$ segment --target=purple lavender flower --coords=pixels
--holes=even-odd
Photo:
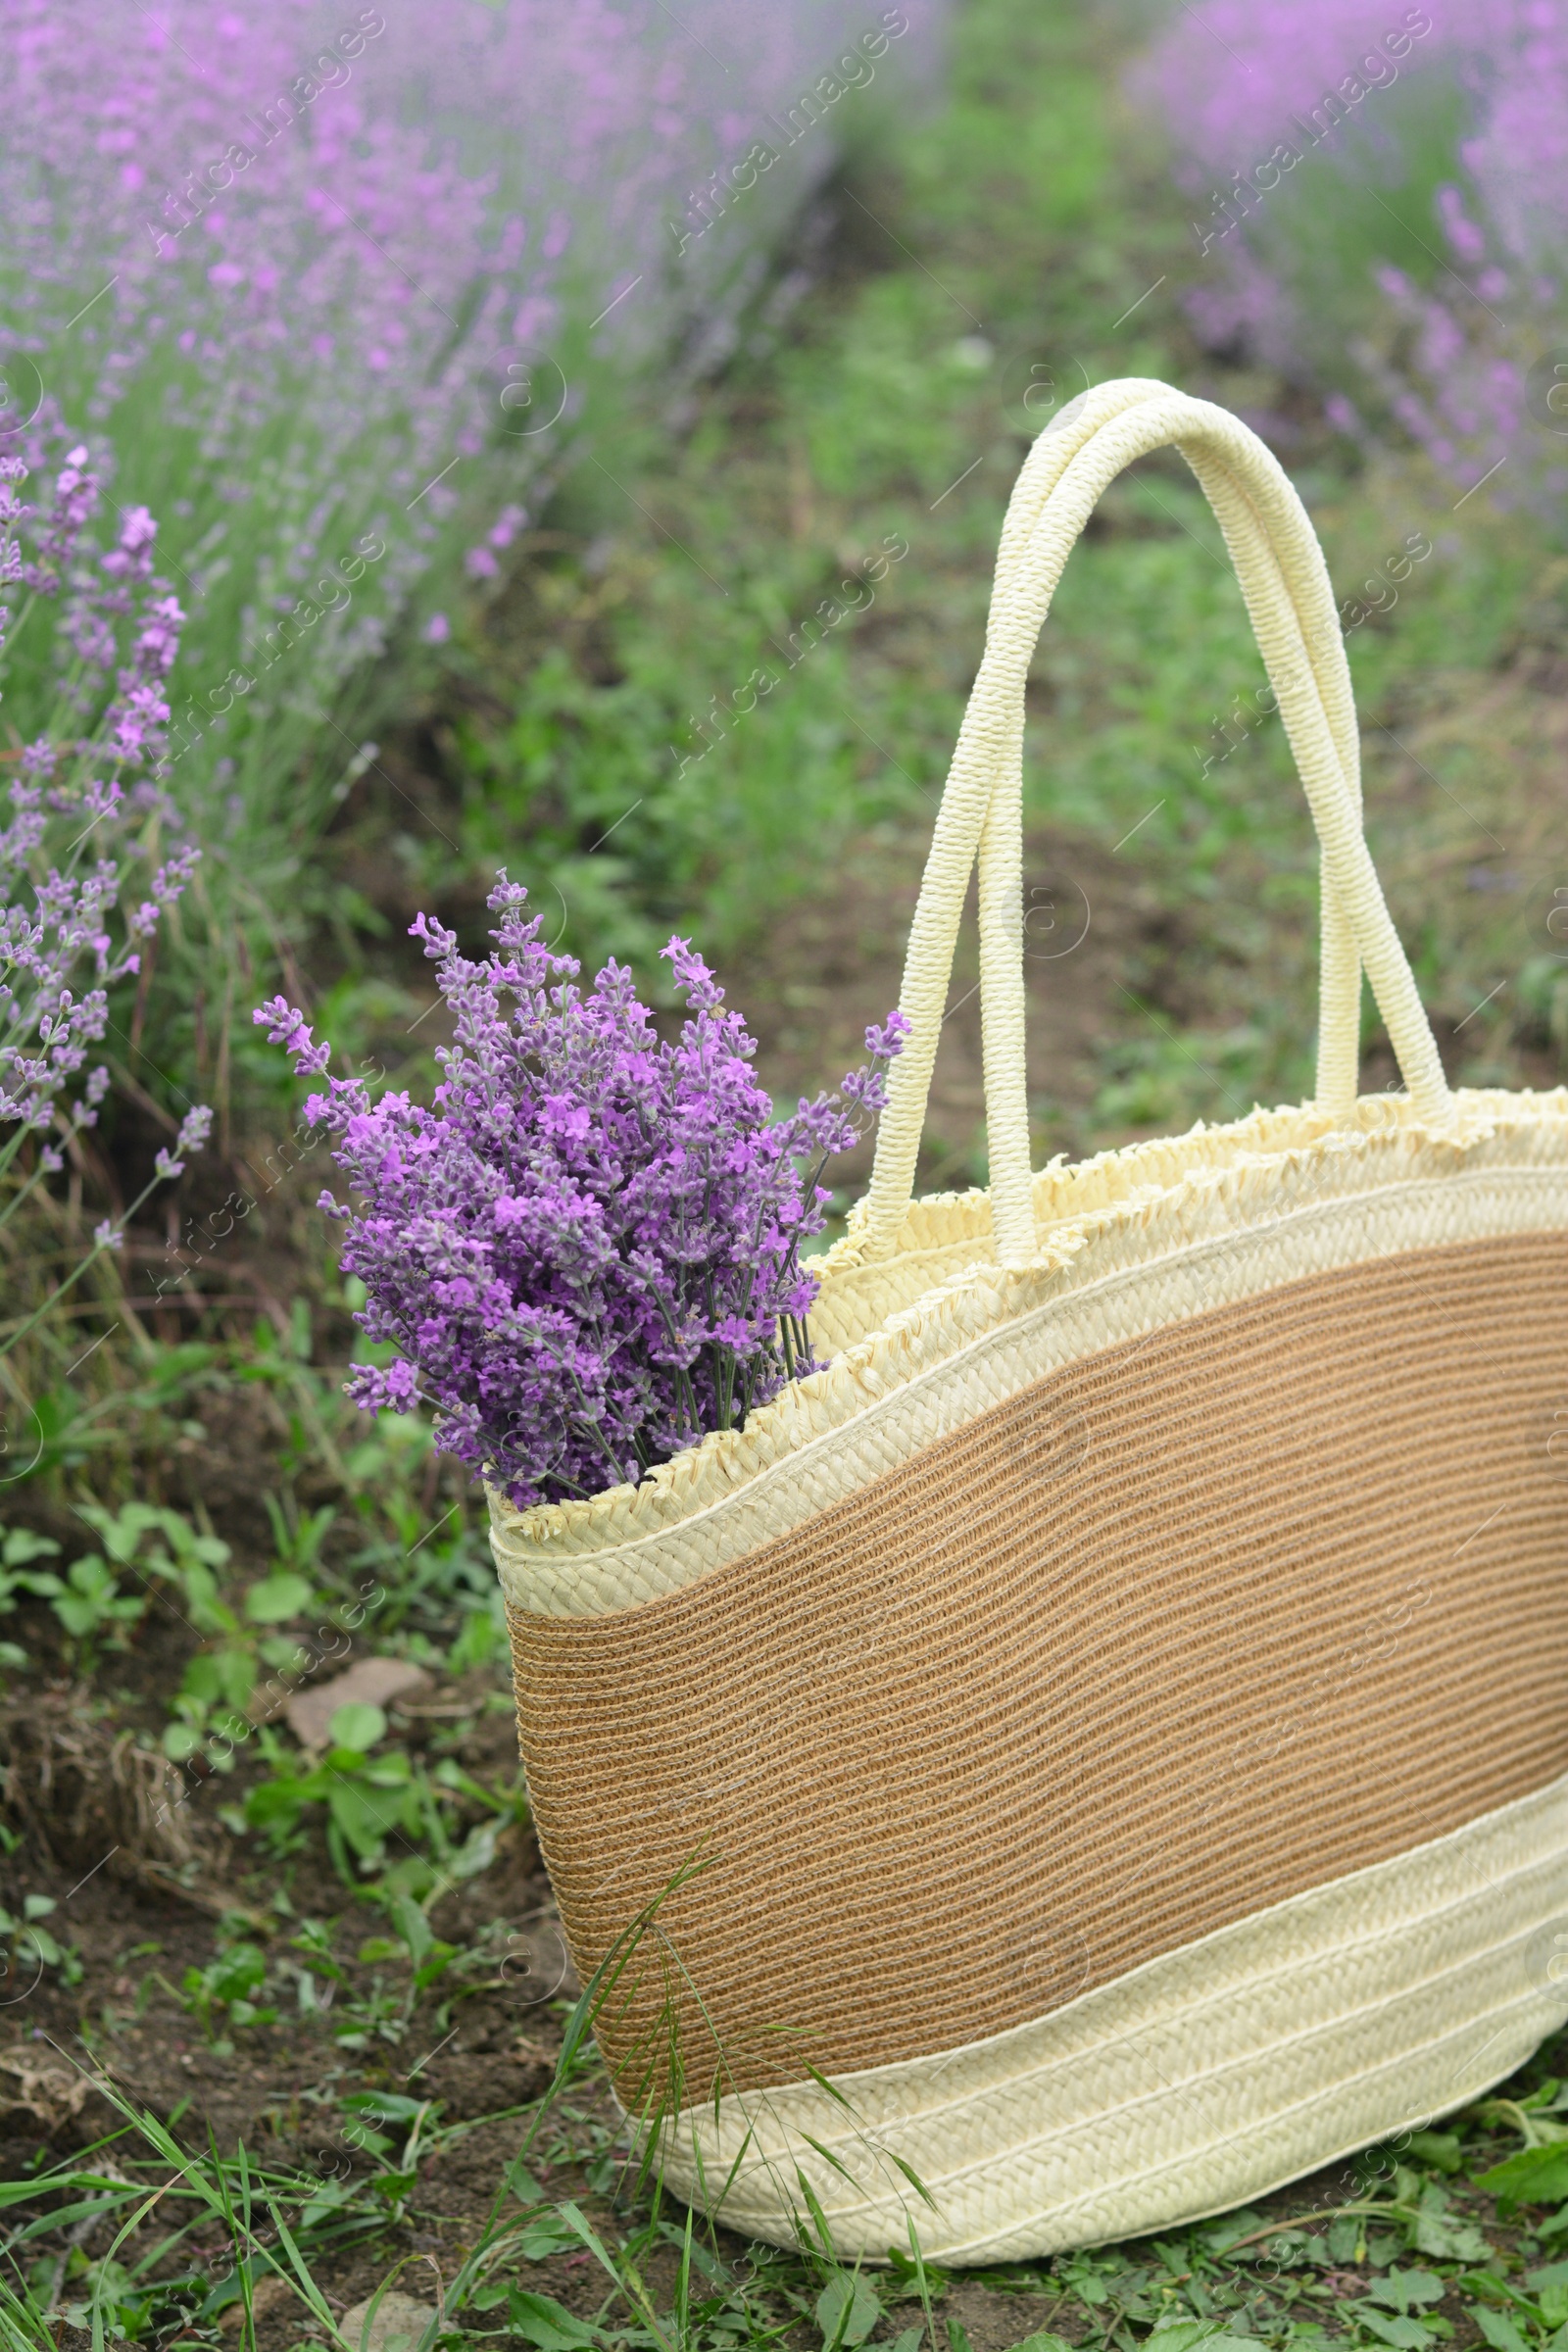
[[[612,367],[663,353],[673,330],[731,318],[755,282],[746,256],[779,232],[863,101],[849,88],[903,74],[937,25],[938,0],[907,0],[881,37],[839,0],[780,0],[764,11],[724,0],[473,0],[325,11],[318,0],[216,8],[194,0],[0,0],[8,109],[0,174],[7,332],[91,435],[54,488],[47,564],[62,582],[103,484],[126,507],[109,576],[133,596],[151,542],[137,539],[146,483],[169,484],[158,513],[177,563],[200,587],[177,704],[193,768],[230,755],[241,727],[269,726],[269,787],[282,791],[303,730],[280,724],[381,647],[414,579],[439,555],[460,584],[466,547],[496,562],[520,491],[556,465],[561,440],[529,370],[613,301],[595,341]],[[88,598],[73,613],[79,653],[91,668],[111,667],[107,614]],[[836,122],[817,128],[824,75],[866,35],[851,81],[834,77]],[[273,673],[271,615],[316,612]],[[216,691],[237,661],[255,676],[255,692],[230,704]],[[0,447],[19,430],[14,408],[0,415]]]
[[[823,1161],[853,1144],[885,1099],[885,1071],[908,1027],[898,1011],[866,1037],[873,1063],[778,1123],[751,1068],[755,1045],[701,958],[678,937],[664,948],[687,1007],[678,1039],[662,1038],[627,970],[610,961],[587,992],[574,987],[579,965],[547,951],[523,890],[501,874],[492,895],[495,952],[481,964],[463,957],[453,934],[423,914],[415,923],[456,1024],[432,1109],[393,1093],[374,1104],[361,1080],[334,1078],[305,1108],[337,1138],[335,1156],[363,1204],[355,1213],[323,1195],[322,1206],[346,1223],[342,1264],[370,1294],[359,1320],[370,1341],[397,1348],[389,1365],[358,1367],[349,1391],[365,1408],[434,1405],[439,1442],[503,1487],[520,1507],[633,1480],[710,1431],[739,1427],[790,1378],[814,1369],[807,1318],[817,1284],[799,1250],[824,1224]],[[323,1075],[330,1050],[315,1043],[302,1013],[278,997],[253,1015],[306,1075]]]
[[[92,679],[76,676],[75,718],[86,732],[66,742],[46,732],[22,749],[9,792],[13,815],[0,832],[0,1123],[12,1130],[0,1142],[0,1227],[64,1161],[58,1146],[95,1123],[110,1081],[106,1064],[86,1065],[109,1029],[109,989],[140,969],[140,945],[187,885],[198,855],[193,844],[168,838],[176,813],[167,794],[137,772],[168,713],[153,684],[174,659],[182,614],[145,562],[156,527],[143,509],[126,514],[113,550],[96,566],[89,531],[98,494],[82,448],[74,448],[53,478],[50,501],[37,513],[17,494],[27,468],[20,457],[0,462],[0,650],[13,621],[7,591],[28,588],[27,622],[35,631],[63,605],[65,637],[79,659],[81,612],[90,611],[109,648],[96,684],[100,702],[107,687],[101,671],[114,657],[113,613],[132,614],[142,599],[142,631],[106,706],[94,711]],[[126,1215],[207,1140],[212,1113],[195,1107]],[[85,1257],[0,1351],[15,1347],[91,1262]],[[94,1232],[94,1251],[120,1247],[125,1225],[104,1221]],[[144,898],[126,903],[139,867]]]
[[[1214,0],[1212,7],[1170,15],[1134,80],[1167,119],[1208,280],[1192,288],[1187,305],[1200,332],[1215,346],[1240,341],[1270,365],[1324,385],[1329,420],[1364,443],[1379,421],[1402,426],[1463,493],[1482,486],[1497,506],[1527,506],[1560,528],[1568,465],[1554,409],[1552,362],[1568,331],[1560,257],[1568,195],[1568,14],[1548,0],[1453,0],[1440,11],[1407,11],[1392,25],[1368,0]],[[1391,264],[1389,237],[1396,222],[1435,265],[1425,288]],[[1432,180],[1434,125],[1454,122],[1439,184]],[[1354,369],[1359,406],[1343,391],[1346,369]],[[1325,217],[1358,224],[1324,237]]]

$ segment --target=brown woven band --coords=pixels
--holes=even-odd
[[[682,1868],[600,2021],[600,2036],[632,2097],[662,2001],[679,2013],[683,2099],[710,2085],[718,2040],[727,2082],[776,2084],[950,2049],[1038,2017],[1211,1930],[1448,1832],[1568,1771],[1568,1464],[1547,1447],[1568,1426],[1568,1243],[1543,1234],[1390,1256],[1217,1308],[1057,1372],[790,1535],[647,1606],[604,1618],[511,1615],[522,1751],[543,1846],[578,1969],[586,1976]]]

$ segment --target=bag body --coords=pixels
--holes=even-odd
[[[1362,841],[1354,713],[1332,595],[1310,524],[1276,461],[1234,417],[1133,378],[1090,392],[1035,444],[1008,510],[984,658],[940,813],[900,1001],[912,1028],[895,1071],[869,1193],[821,1265],[811,1335],[826,1367],[633,1488],[520,1514],[492,1492],[492,1537],[512,1628],[521,1747],[543,1852],[620,2097],[659,2138],[663,2180],[740,2230],[789,2243],[803,2225],[853,2257],[909,2246],[948,2264],[1000,2261],[1168,2227],[1244,2201],[1400,2128],[1430,2123],[1508,2074],[1568,2013],[1568,1468],[1550,1449],[1568,1401],[1568,1094],[1450,1093]],[[1135,458],[1173,442],[1193,466],[1225,529],[1323,843],[1323,995],[1316,1102],[1030,1175],[1022,1053],[1021,742],[1027,662],[1065,557],[1106,480]],[[915,1154],[965,883],[978,859],[990,1190],[911,1201]],[[1361,970],[1370,977],[1409,1091],[1356,1099]]]

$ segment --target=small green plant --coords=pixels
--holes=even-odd
[[[214,1729],[243,1721],[258,1680],[259,1662],[281,1668],[299,1664],[298,1643],[269,1630],[302,1615],[318,1596],[312,1584],[293,1563],[300,1550],[299,1536],[273,1508],[281,1557],[271,1573],[249,1586],[239,1606],[226,1597],[220,1579],[230,1558],[230,1546],[212,1534],[200,1532],[178,1511],[132,1500],[114,1512],[97,1505],[81,1505],[80,1514],[100,1536],[107,1561],[172,1588],[180,1616],[203,1639],[203,1646],[189,1662],[171,1706],[174,1719],[163,1735],[165,1753],[179,1762],[203,1748],[214,1770],[232,1770],[232,1739],[214,1740]],[[311,1557],[333,1515],[327,1510],[312,1520]]]
[[[9,1614],[17,1607],[19,1594],[27,1593],[41,1597],[53,1596],[61,1591],[60,1580],[52,1572],[30,1569],[26,1564],[37,1559],[58,1556],[59,1544],[24,1528],[8,1529],[0,1545],[0,1614]],[[17,1643],[0,1641],[0,1667],[19,1669],[27,1666],[27,1653]]]
[[[108,1562],[172,1588],[179,1614],[211,1644],[191,1661],[172,1706],[180,1719],[165,1737],[166,1753],[181,1761],[197,1748],[213,1705],[220,1700],[237,1713],[245,1709],[254,1684],[254,1642],[245,1642],[239,1620],[220,1595],[219,1573],[229,1561],[229,1547],[214,1535],[199,1533],[180,1512],[132,1500],[114,1512],[95,1504],[80,1505],[80,1514],[98,1533]]]
[[[269,1770],[231,1816],[235,1827],[259,1833],[278,1857],[302,1850],[311,1817],[323,1812],[327,1850],[341,1878],[351,1886],[376,1878],[389,1904],[411,1895],[416,1901],[490,1867],[502,1829],[529,1818],[521,1782],[510,1788],[490,1788],[448,1757],[430,1768],[396,1746],[386,1746],[386,1713],[374,1704],[351,1703],[337,1709],[327,1730],[332,1744],[318,1758],[290,1747],[269,1727],[258,1734],[258,1751]],[[463,1815],[478,1808],[482,1817],[464,1830]],[[388,1855],[392,1845],[403,1849],[395,1860]]]
[[[38,1982],[45,1970],[57,1971],[62,1983],[70,1987],[81,1983],[84,1971],[75,1945],[62,1944],[51,1932],[40,1924],[59,1908],[54,1898],[32,1892],[24,1897],[21,1916],[0,1905],[0,1937],[7,1938],[6,1997],[12,2001],[25,1996],[13,1988],[30,1979],[27,1989]]]
[[[387,1717],[378,1706],[352,1703],[339,1708],[329,1724],[330,1747],[318,1760],[302,1756],[265,1728],[259,1736],[260,1750],[270,1775],[247,1794],[243,1809],[244,1824],[262,1834],[271,1851],[280,1856],[303,1848],[303,1824],[314,1808],[325,1808],[327,1847],[340,1876],[351,1885],[384,1864],[388,1839],[399,1837],[416,1841],[424,1825],[419,1788],[410,1757],[398,1748],[375,1754],[387,1731]]]
[[[122,1650],[127,1646],[128,1629],[144,1616],[148,1605],[146,1595],[123,1592],[115,1567],[101,1555],[90,1554],[71,1564],[64,1581],[58,1580],[50,1604],[66,1633],[68,1649],[78,1672],[88,1672],[95,1663],[101,1636],[106,1648]]]
[[[264,1991],[269,1968],[265,1951],[250,1941],[238,1941],[229,1946],[205,1968],[191,1967],[184,1972],[179,1997],[183,2006],[197,2017],[207,2041],[220,2055],[232,2055],[233,2043],[222,2028],[240,2029],[276,2022],[277,2008],[262,2004],[254,1997]]]
[[[47,1599],[64,1631],[72,1660],[79,1672],[89,1672],[96,1660],[101,1636],[109,1649],[124,1649],[129,1628],[140,1620],[148,1606],[146,1595],[122,1592],[119,1570],[129,1562],[138,1536],[128,1535],[121,1522],[146,1507],[132,1504],[118,1516],[88,1504],[79,1513],[104,1539],[106,1554],[89,1554],[72,1563],[63,1577],[51,1571],[28,1569],[23,1564],[37,1557],[58,1555],[60,1545],[21,1528],[8,1533],[0,1562],[0,1611],[16,1606],[16,1593],[24,1591]],[[26,1664],[25,1653],[7,1643],[0,1652],[0,1664]]]

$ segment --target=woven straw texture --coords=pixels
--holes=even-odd
[[[1568,1238],[1530,1235],[1386,1256],[1159,1328],[1037,1381],[781,1540],[641,1609],[607,1618],[512,1617],[522,1748],[536,1820],[572,1949],[593,1962],[693,1856],[707,1867],[659,1913],[681,1971],[682,2046],[691,2096],[710,2086],[717,2036],[730,2081],[745,2086],[905,2060],[1008,2029],[1172,1947],[1491,1811],[1568,1771],[1568,1490],[1546,1450],[1554,1400],[1568,1394]],[[651,1950],[640,1993],[599,2027],[612,2064],[652,2033],[664,1985]]]
[[[1018,1269],[978,1261],[971,1200],[915,1202],[907,1218],[913,1249],[929,1270],[950,1256],[961,1265],[735,1431],[712,1436],[643,1481],[584,1501],[519,1513],[491,1490],[492,1544],[508,1601],[528,1615],[589,1616],[629,1610],[759,1549],[1064,1361],[1305,1276],[1430,1245],[1568,1227],[1568,1092],[1456,1097],[1465,1142],[1431,1138],[1408,1117],[1408,1105],[1369,1102],[1367,1130],[1328,1131],[1315,1113],[1276,1113],[1122,1155],[1134,1178],[1120,1193],[1106,1161],[1063,1172],[1054,1189],[1090,1197],[1078,1214],[1050,1220],[1033,1265]],[[843,1331],[898,1294],[903,1257],[863,1267],[847,1255],[825,1278],[812,1328]]]
[[[809,2083],[733,2099],[680,2117],[665,2145],[665,2180],[699,2200],[740,2166],[720,2212],[733,2229],[789,2243],[799,2196],[797,2165],[813,2186],[840,2253],[877,2258],[906,2245],[910,2218],[930,2258],[962,2264],[1017,2258],[1167,2227],[1238,2204],[1395,2131],[1442,2118],[1510,2073],[1568,2014],[1568,1785],[1559,1782],[1446,1837],[1305,1894],[1165,1955],[1036,2022],[982,2043],[838,2080],[843,2106]],[[912,2194],[891,2158],[909,2164],[936,2201],[935,2213]],[[838,2159],[844,2174],[809,2145],[807,2134]]]
[[[1529,1956],[1567,1901],[1568,1494],[1547,1447],[1568,1383],[1568,1094],[1451,1094],[1362,838],[1356,723],[1332,593],[1310,522],[1277,463],[1236,418],[1154,383],[1098,386],[1035,445],[1008,508],[983,657],[940,809],[900,997],[911,1030],[894,1071],[868,1197],[824,1263],[812,1330],[826,1367],[633,1488],[520,1514],[492,1493],[492,1542],[509,1607],[528,1787],[574,1958],[585,1979],[642,1924],[596,2030],[633,2107],[723,2089],[721,2114],[690,2107],[671,2180],[694,2190],[738,2155],[748,2113],[760,2131],[724,2209],[735,2225],[788,2238],[799,2160],[848,2252],[880,2253],[917,2219],[928,2250],[960,2261],[1037,2252],[1221,2208],[1500,2078],[1568,2008]],[[1101,491],[1123,466],[1170,442],[1189,460],[1226,533],[1322,848],[1323,937],[1316,1102],[1031,1176],[1022,1030],[1021,758],[1027,666],[1057,577]],[[977,866],[990,1191],[914,1202],[912,1176],[966,882]],[[795,2136],[844,2145],[842,2115],[809,2081],[813,2068],[867,2096],[875,2125],[942,2198],[935,2228],[891,2162],[856,2190]],[[1404,1096],[1356,1100],[1362,974],[1399,1059]]]

